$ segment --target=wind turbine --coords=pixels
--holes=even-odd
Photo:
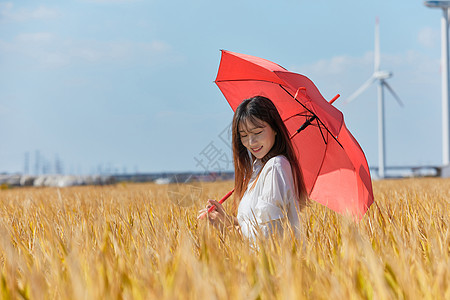
[[[450,177],[450,96],[449,83],[450,79],[449,52],[449,29],[450,7],[450,1],[425,1],[425,6],[432,8],[441,8],[443,13],[441,20],[441,54],[442,82],[441,86],[442,90],[441,98],[442,106],[442,143],[443,167],[441,176],[446,177]]]
[[[397,101],[403,108],[403,103],[391,87],[385,80],[393,76],[393,72],[380,70],[380,53],[379,30],[379,21],[377,17],[376,21],[375,32],[374,68],[374,72],[371,77],[343,103],[347,104],[354,100],[374,83],[378,81],[378,159],[379,163],[378,170],[378,174],[379,178],[385,178],[385,146],[384,111],[384,88],[387,88]]]

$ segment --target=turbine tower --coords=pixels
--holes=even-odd
[[[449,123],[450,116],[449,93],[449,49],[448,45],[449,41],[448,31],[449,23],[449,15],[450,1],[425,1],[425,6],[432,8],[441,8],[443,13],[441,20],[441,57],[442,79],[442,149],[443,167],[449,169],[450,159],[450,121]]]
[[[379,21],[377,17],[376,21],[375,32],[374,66],[374,72],[371,77],[344,102],[345,105],[354,100],[375,82],[378,81],[378,162],[378,174],[379,178],[385,178],[385,148],[384,107],[384,88],[386,87],[388,90],[402,107],[404,105],[392,88],[385,80],[393,76],[392,72],[380,70],[380,53],[379,30]]]

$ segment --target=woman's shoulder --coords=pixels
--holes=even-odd
[[[266,162],[266,166],[269,167],[287,169],[291,170],[291,166],[289,160],[283,155],[278,155],[271,158]]]
[[[282,155],[278,155],[269,159],[266,163],[263,170],[261,175],[263,175],[264,181],[268,180],[273,182],[274,180],[278,182],[283,183],[282,185],[286,188],[291,185],[286,185],[287,182],[293,183],[293,177],[291,165],[289,161],[286,157]]]

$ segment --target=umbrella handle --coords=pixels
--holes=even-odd
[[[235,189],[234,188],[226,194],[220,201],[219,199],[219,203],[221,204],[230,197],[233,193]],[[197,219],[201,219],[208,213],[212,212],[214,210],[215,206],[213,204],[208,210],[208,211],[199,216]]]

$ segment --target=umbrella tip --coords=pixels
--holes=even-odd
[[[340,94],[337,94],[336,96],[332,98],[329,102],[331,104],[337,100],[340,96]]]

